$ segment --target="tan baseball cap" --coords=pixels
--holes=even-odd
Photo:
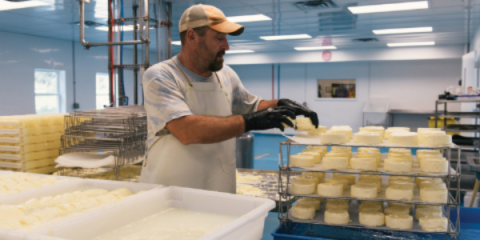
[[[236,36],[240,35],[244,30],[244,26],[228,21],[223,12],[219,9],[215,7],[210,5],[205,5],[199,4],[190,7],[183,13],[179,22],[179,32],[182,32],[192,28],[202,27],[207,26],[214,30],[231,35]]]

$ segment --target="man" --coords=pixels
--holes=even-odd
[[[152,66],[145,72],[143,80],[145,103],[148,119],[148,144],[149,150],[141,173],[141,182],[161,184],[235,193],[235,137],[251,130],[261,130],[273,128],[285,129],[282,123],[293,126],[286,116],[295,119],[296,115],[303,115],[311,118],[314,125],[319,126],[316,113],[295,102],[286,99],[267,101],[251,94],[244,88],[239,78],[231,68],[223,64],[225,51],[229,49],[226,35],[238,36],[243,32],[244,27],[228,21],[220,10],[212,6],[198,4],[188,8],[181,17],[179,27],[182,46],[181,53],[171,59]]]

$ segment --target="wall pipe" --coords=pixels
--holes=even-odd
[[[138,103],[138,69],[136,68],[135,67],[133,71],[134,73],[134,104],[137,105]],[[134,65],[137,65],[137,56],[138,52],[137,45],[134,45],[133,48],[133,61]],[[137,40],[137,31],[138,29],[137,22],[136,20],[133,20],[134,29],[133,34],[133,40]],[[138,6],[136,5],[134,6],[133,7],[133,13],[134,19],[137,17],[137,12]]]

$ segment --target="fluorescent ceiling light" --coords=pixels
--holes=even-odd
[[[373,33],[377,35],[388,34],[392,34],[411,33],[428,32],[432,32],[434,28],[430,27],[418,27],[416,28],[407,28],[389,29],[373,30]]]
[[[172,45],[181,45],[181,41],[172,41]]]
[[[264,40],[281,40],[298,39],[307,39],[312,38],[310,35],[306,34],[300,34],[296,35],[285,35],[267,36],[261,36],[260,38]]]
[[[45,6],[52,5],[50,4],[45,2],[39,1],[28,1],[14,2],[4,1],[0,1],[0,11],[4,11],[16,9],[27,8],[36,7]]]
[[[252,53],[255,51],[251,50],[230,50],[226,51],[227,54],[231,54],[242,53]]]
[[[263,21],[272,20],[271,18],[262,14],[258,14],[256,15],[249,15],[239,16],[227,17],[228,20],[232,22],[238,23],[243,22],[248,22]]]
[[[388,4],[372,5],[362,6],[348,7],[349,10],[354,14],[376,13],[381,12],[403,11],[408,10],[424,9],[428,9],[428,1],[419,1],[415,2],[408,2],[400,3]]]
[[[323,50],[338,49],[334,46],[320,46],[318,47],[295,47],[294,49],[298,51],[302,51],[317,50]]]
[[[134,29],[132,25],[127,25],[125,26],[124,24],[123,29],[123,31],[133,31]],[[95,29],[102,31],[108,31],[108,26],[101,26],[99,27],[95,27]],[[120,32],[121,28],[120,26],[116,27],[118,26],[114,27],[113,31],[116,32],[117,27],[118,28]],[[154,27],[150,27],[150,29],[154,29]]]
[[[426,46],[435,45],[435,43],[434,41],[431,41],[427,42],[416,42],[398,43],[387,43],[387,46],[390,47],[396,47],[413,46]]]

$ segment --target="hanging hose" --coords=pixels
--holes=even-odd
[[[124,75],[124,70],[122,66],[120,69],[120,76],[123,100],[124,105],[128,105],[128,98],[125,94]],[[123,22],[124,14],[124,9],[123,0],[120,1],[121,17],[122,20],[121,27],[120,41],[123,41],[124,31],[124,20]],[[124,65],[123,64],[123,45],[121,45],[120,48],[120,66]]]

